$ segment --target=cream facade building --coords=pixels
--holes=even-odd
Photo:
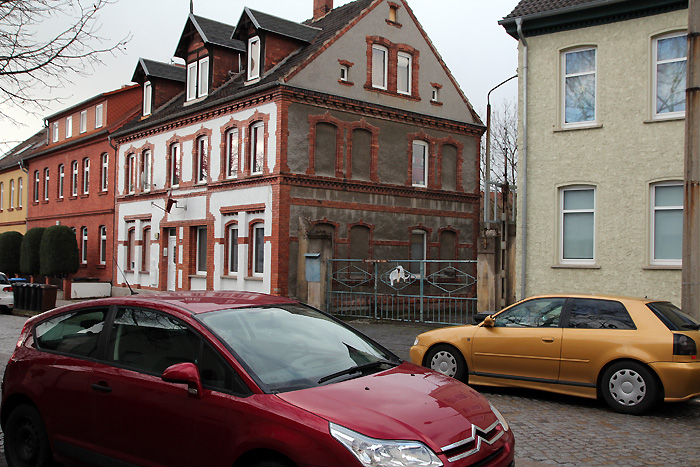
[[[667,299],[680,306],[682,237],[685,88],[688,13],[686,1],[648,0],[562,0],[550,2],[524,0],[500,23],[519,43],[519,129],[517,287],[519,299],[539,293],[565,292],[599,293]]]

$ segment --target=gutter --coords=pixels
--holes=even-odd
[[[528,79],[528,44],[522,30],[523,18],[519,16],[516,20],[518,36],[523,45],[522,85],[523,91],[522,116],[522,145],[519,156],[519,168],[518,172],[520,176],[521,182],[518,188],[522,200],[521,213],[522,218],[521,245],[521,286],[520,299],[524,299],[526,295],[527,261],[527,217],[528,213],[527,206],[527,160],[528,142],[527,119],[528,103],[527,99]]]

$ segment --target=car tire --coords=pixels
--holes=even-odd
[[[464,358],[460,351],[451,345],[441,344],[431,348],[427,354],[424,361],[424,365],[440,373],[458,380],[466,382],[467,378],[467,366]]]
[[[658,384],[656,378],[645,366],[633,361],[624,361],[615,363],[606,369],[601,380],[601,392],[604,400],[615,411],[628,414],[640,414],[649,410],[655,405],[658,399]]]
[[[8,307],[4,306],[0,306],[0,314],[8,314],[6,315],[12,314],[12,309]]]
[[[9,415],[6,426],[4,444],[8,467],[48,467],[56,465],[53,461],[47,434],[39,412],[32,406],[24,404],[17,407]]]

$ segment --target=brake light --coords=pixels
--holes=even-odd
[[[29,332],[30,328],[29,323],[25,323],[18,339],[16,346],[16,348],[19,348],[23,343],[29,334]]]
[[[697,355],[697,347],[695,341],[687,335],[674,333],[674,337],[673,352],[674,355]]]
[[[12,292],[13,290],[14,289],[10,286],[7,286],[3,288],[3,291],[6,292]]]

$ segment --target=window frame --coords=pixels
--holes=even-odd
[[[127,271],[133,272],[135,267],[135,226],[127,229],[126,249],[126,253],[125,258],[126,262],[125,269]]]
[[[66,130],[65,134],[67,140],[68,139],[72,137],[72,116],[68,116],[67,118],[66,116]]]
[[[567,49],[561,51],[560,56],[561,63],[560,80],[561,86],[560,101],[560,109],[561,115],[560,122],[561,128],[577,128],[594,126],[598,126],[598,47],[593,45],[588,45]],[[567,122],[566,111],[567,107],[566,92],[566,86],[567,78],[574,78],[591,74],[594,76],[593,87],[594,85],[593,117],[591,120],[587,120],[572,122]],[[567,74],[566,69],[566,59],[569,54],[584,52],[592,49],[595,53],[594,72],[584,72]]]
[[[89,194],[90,171],[90,160],[88,156],[83,159],[83,194],[85,195]]]
[[[372,55],[371,84],[374,89],[388,90],[388,66],[389,50],[387,47],[377,44],[372,44]],[[375,51],[379,51],[383,53],[383,59],[381,64],[382,80],[381,84],[376,83],[375,77],[377,76],[377,71],[379,71],[379,65],[376,59]]]
[[[34,194],[33,199],[34,203],[38,203],[39,201],[40,179],[40,172],[37,170],[35,170],[34,175]]]
[[[252,259],[251,270],[253,276],[260,277],[264,276],[265,270],[265,223],[260,221],[252,223],[250,229],[252,238],[251,241],[251,249],[252,247],[251,255]],[[262,233],[262,239],[259,238],[258,233]]]
[[[560,265],[576,265],[593,266],[596,262],[597,249],[596,245],[597,235],[597,187],[590,185],[577,185],[571,186],[559,187],[559,245],[558,260]],[[592,258],[564,258],[565,244],[565,225],[564,221],[567,214],[583,214],[589,213],[593,214],[592,225],[592,230],[593,236],[591,240],[592,244]],[[565,210],[564,205],[565,193],[574,191],[593,191],[593,208]]]
[[[71,197],[77,197],[78,193],[78,182],[79,172],[78,161],[74,160],[71,164]]]
[[[141,261],[141,268],[139,272],[150,273],[150,267],[151,245],[151,226],[145,226],[142,231],[142,238]]]
[[[397,52],[397,93],[403,95],[412,95],[412,84],[413,62],[413,57],[411,54],[404,52]],[[407,74],[406,79],[407,89],[405,90],[400,89],[400,74],[402,70],[401,65],[401,59],[408,59],[408,63],[406,67],[406,72]]]
[[[103,104],[97,104],[95,108],[95,128],[101,128],[103,125],[103,111],[104,107]]]
[[[150,149],[144,149],[141,153],[141,160],[139,178],[139,184],[142,191],[147,192],[151,191],[151,177],[152,155]]]
[[[87,130],[87,110],[83,110],[80,112],[79,121],[79,133],[85,133]]]
[[[106,226],[102,225],[99,227],[100,249],[99,253],[100,257],[99,265],[106,265],[107,249],[107,230]]]
[[[80,253],[81,259],[81,264],[86,265],[87,263],[88,238],[88,228],[84,225],[81,229],[81,249]]]
[[[208,264],[207,245],[208,241],[207,234],[207,226],[199,226],[195,228],[196,236],[196,246],[195,269],[196,275],[207,275],[207,262]]]
[[[260,36],[254,36],[248,39],[247,62],[247,81],[252,81],[261,78],[261,56],[262,46]],[[258,46],[253,54],[253,45]]]
[[[45,169],[44,167],[44,178],[43,182],[44,184],[43,188],[44,192],[44,198],[43,196],[44,201],[48,201],[49,200],[49,196],[50,174],[50,170],[47,166]],[[13,193],[12,195],[14,195],[14,185],[11,185],[13,190],[12,189]],[[14,182],[14,180],[11,181]]]
[[[208,143],[208,136],[200,136],[195,141],[196,146],[195,163],[195,184],[205,184],[208,179]]]
[[[428,259],[428,231],[419,228],[415,228],[410,231],[409,238],[409,255],[410,261],[409,268],[409,272],[419,279],[420,276],[421,264],[425,264],[427,269],[427,263],[423,263]],[[413,252],[414,246],[413,237],[418,236],[422,237],[422,258],[414,258]],[[427,270],[424,270],[424,274],[427,274]]]
[[[58,181],[57,194],[59,199],[63,199],[64,197],[64,193],[65,171],[65,165],[63,164],[59,164],[58,169]]]
[[[187,64],[186,101],[191,101],[197,99],[197,79],[198,75],[197,66],[199,64],[195,61]]]
[[[235,127],[226,131],[225,135],[226,141],[226,179],[234,179],[238,177],[240,161],[240,133],[239,128]],[[232,161],[232,151],[234,144],[233,145],[234,140],[236,150],[235,161]],[[232,138],[234,134],[236,138]]]
[[[142,115],[147,116],[151,115],[152,111],[152,84],[149,80],[143,83],[143,96]]]
[[[20,209],[23,207],[22,200],[23,183],[23,179],[21,176],[18,178],[17,189],[17,208]]]
[[[266,153],[265,152],[265,125],[264,121],[255,121],[250,126],[250,171],[251,175],[258,175],[264,173]],[[260,148],[261,153],[259,171],[257,166],[258,158],[258,151]],[[261,144],[262,148],[259,147]]]
[[[100,187],[102,192],[107,192],[109,187],[109,154],[104,152],[101,156],[101,167],[100,176],[101,174]]]
[[[411,157],[411,180],[412,186],[417,187],[425,188],[428,186],[429,172],[429,154],[430,144],[423,140],[413,140],[411,146],[412,150]],[[415,177],[415,171],[413,170],[415,157],[415,150],[416,146],[420,146],[424,149],[423,162],[423,179],[422,183],[416,182]]]
[[[650,184],[650,223],[649,227],[650,231],[649,263],[653,266],[674,266],[678,267],[682,266],[682,250],[679,259],[656,259],[656,216],[658,211],[680,211],[682,219],[684,207],[683,203],[684,201],[681,196],[681,205],[667,206],[656,206],[656,189],[660,187],[680,187],[682,190],[685,184],[681,181],[665,181],[661,182]],[[680,235],[682,244],[683,235],[682,234],[682,221]]]
[[[10,179],[10,205],[9,207],[13,209],[15,208],[15,183],[14,179]]]
[[[177,142],[170,144],[169,151],[169,158],[170,164],[168,178],[169,176],[169,183],[171,187],[175,187],[179,186],[180,179],[179,174],[180,144]]]
[[[126,177],[125,181],[126,183],[125,190],[127,194],[131,194],[135,193],[137,183],[135,179],[136,169],[136,153],[129,153],[126,157]]]
[[[197,84],[197,98],[206,97],[209,93],[209,77],[210,73],[209,66],[210,61],[208,56],[202,58],[198,61]]]
[[[227,275],[236,275],[239,270],[238,264],[239,260],[239,239],[240,233],[238,224],[235,223],[228,226],[226,231],[227,237],[227,245],[228,249],[227,256]]]
[[[4,183],[0,181],[0,211],[1,213],[4,209]]]
[[[57,121],[53,122],[53,127],[52,142],[58,142],[59,138],[59,123],[60,122]]]
[[[688,60],[687,47],[684,59],[671,59],[658,61],[658,44],[660,40],[669,39],[682,36],[687,38],[687,31],[675,31],[668,33],[661,34],[652,38],[652,71],[652,91],[651,108],[652,118],[655,120],[661,120],[679,118],[685,118],[686,109],[686,97],[685,89],[687,85],[687,68]],[[684,110],[680,111],[659,113],[657,105],[658,93],[658,69],[660,64],[665,64],[684,61],[686,65],[686,75],[685,79],[686,85],[682,86],[684,101]]]

